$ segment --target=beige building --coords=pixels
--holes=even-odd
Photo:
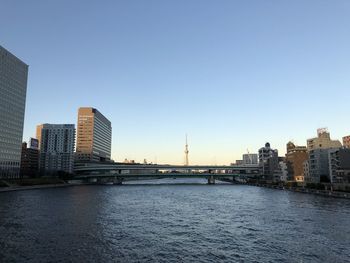
[[[112,133],[111,122],[95,108],[87,107],[83,107],[78,110],[77,138],[76,157],[76,161],[82,161],[97,162],[110,161],[111,157],[111,147]]]
[[[322,128],[317,130],[318,135],[319,136],[311,139],[308,139],[307,142],[307,150],[309,151],[319,149],[338,148],[342,147],[342,145],[340,141],[338,140],[331,140],[330,135],[330,134],[326,128]]]
[[[350,148],[350,135],[348,136],[343,137],[343,146],[346,148]]]

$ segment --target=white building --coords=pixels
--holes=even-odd
[[[281,161],[280,163],[279,161],[279,165],[281,172],[280,181],[283,182],[287,182],[288,180],[288,171],[286,162]]]
[[[258,163],[258,154],[251,154],[247,153],[249,154],[243,154],[242,161],[243,159],[243,164],[246,165],[257,165]]]
[[[25,109],[26,93],[27,87],[28,65],[27,65],[15,56],[2,47],[0,45],[0,127],[0,178],[18,178],[20,169],[21,152],[23,132],[23,128]]]
[[[60,171],[69,173],[73,173],[74,157],[75,135],[75,124],[43,124],[37,126],[37,138],[39,142],[40,153],[39,162],[40,169],[42,173],[49,174],[55,173]]]

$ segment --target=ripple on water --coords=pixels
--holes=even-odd
[[[260,188],[234,185],[209,186],[203,185],[156,185],[150,186],[128,185],[129,186],[103,187],[86,186],[56,189],[48,189],[44,191],[22,191],[0,195],[0,262],[167,262],[349,262],[350,254],[350,205],[348,200],[325,198]]]

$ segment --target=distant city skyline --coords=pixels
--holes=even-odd
[[[142,162],[145,158],[149,162],[183,164],[184,156],[184,135],[188,133],[189,164],[228,164],[240,159],[246,152],[255,153],[267,142],[283,156],[288,140],[305,147],[307,139],[315,137],[317,128],[328,127],[333,139],[340,140],[350,133],[349,113],[350,57],[350,34],[349,1],[296,1],[292,2],[262,1],[241,2],[223,1],[176,1],[170,2],[158,1],[95,2],[81,4],[69,1],[51,2],[41,1],[31,2],[9,1],[2,4],[0,45],[8,50],[29,65],[29,72],[23,141],[34,136],[36,125],[44,123],[72,123],[77,125],[78,107],[95,107],[112,122],[112,159],[122,161],[126,158]]]

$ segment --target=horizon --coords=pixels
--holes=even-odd
[[[5,25],[0,45],[29,65],[29,74],[23,140],[27,141],[31,137],[35,137],[36,126],[42,123],[77,124],[77,112],[79,107],[86,106],[96,108],[112,122],[112,158],[116,161],[130,160],[177,164],[184,163],[185,134],[188,134],[189,164],[228,164],[240,159],[246,152],[255,153],[268,142],[284,156],[288,141],[293,141],[297,145],[306,145],[306,139],[316,137],[318,128],[328,127],[332,140],[340,140],[350,134],[350,127],[345,121],[350,112],[347,106],[350,80],[348,75],[350,54],[349,50],[350,2],[344,2],[315,4],[319,1],[284,3],[253,1],[254,5],[224,1],[219,5],[206,1],[166,3],[161,1],[125,3],[107,2],[102,5],[96,2],[81,4],[64,1],[57,3],[38,2],[34,3],[5,2],[0,22]],[[11,18],[16,9],[16,19]]]

